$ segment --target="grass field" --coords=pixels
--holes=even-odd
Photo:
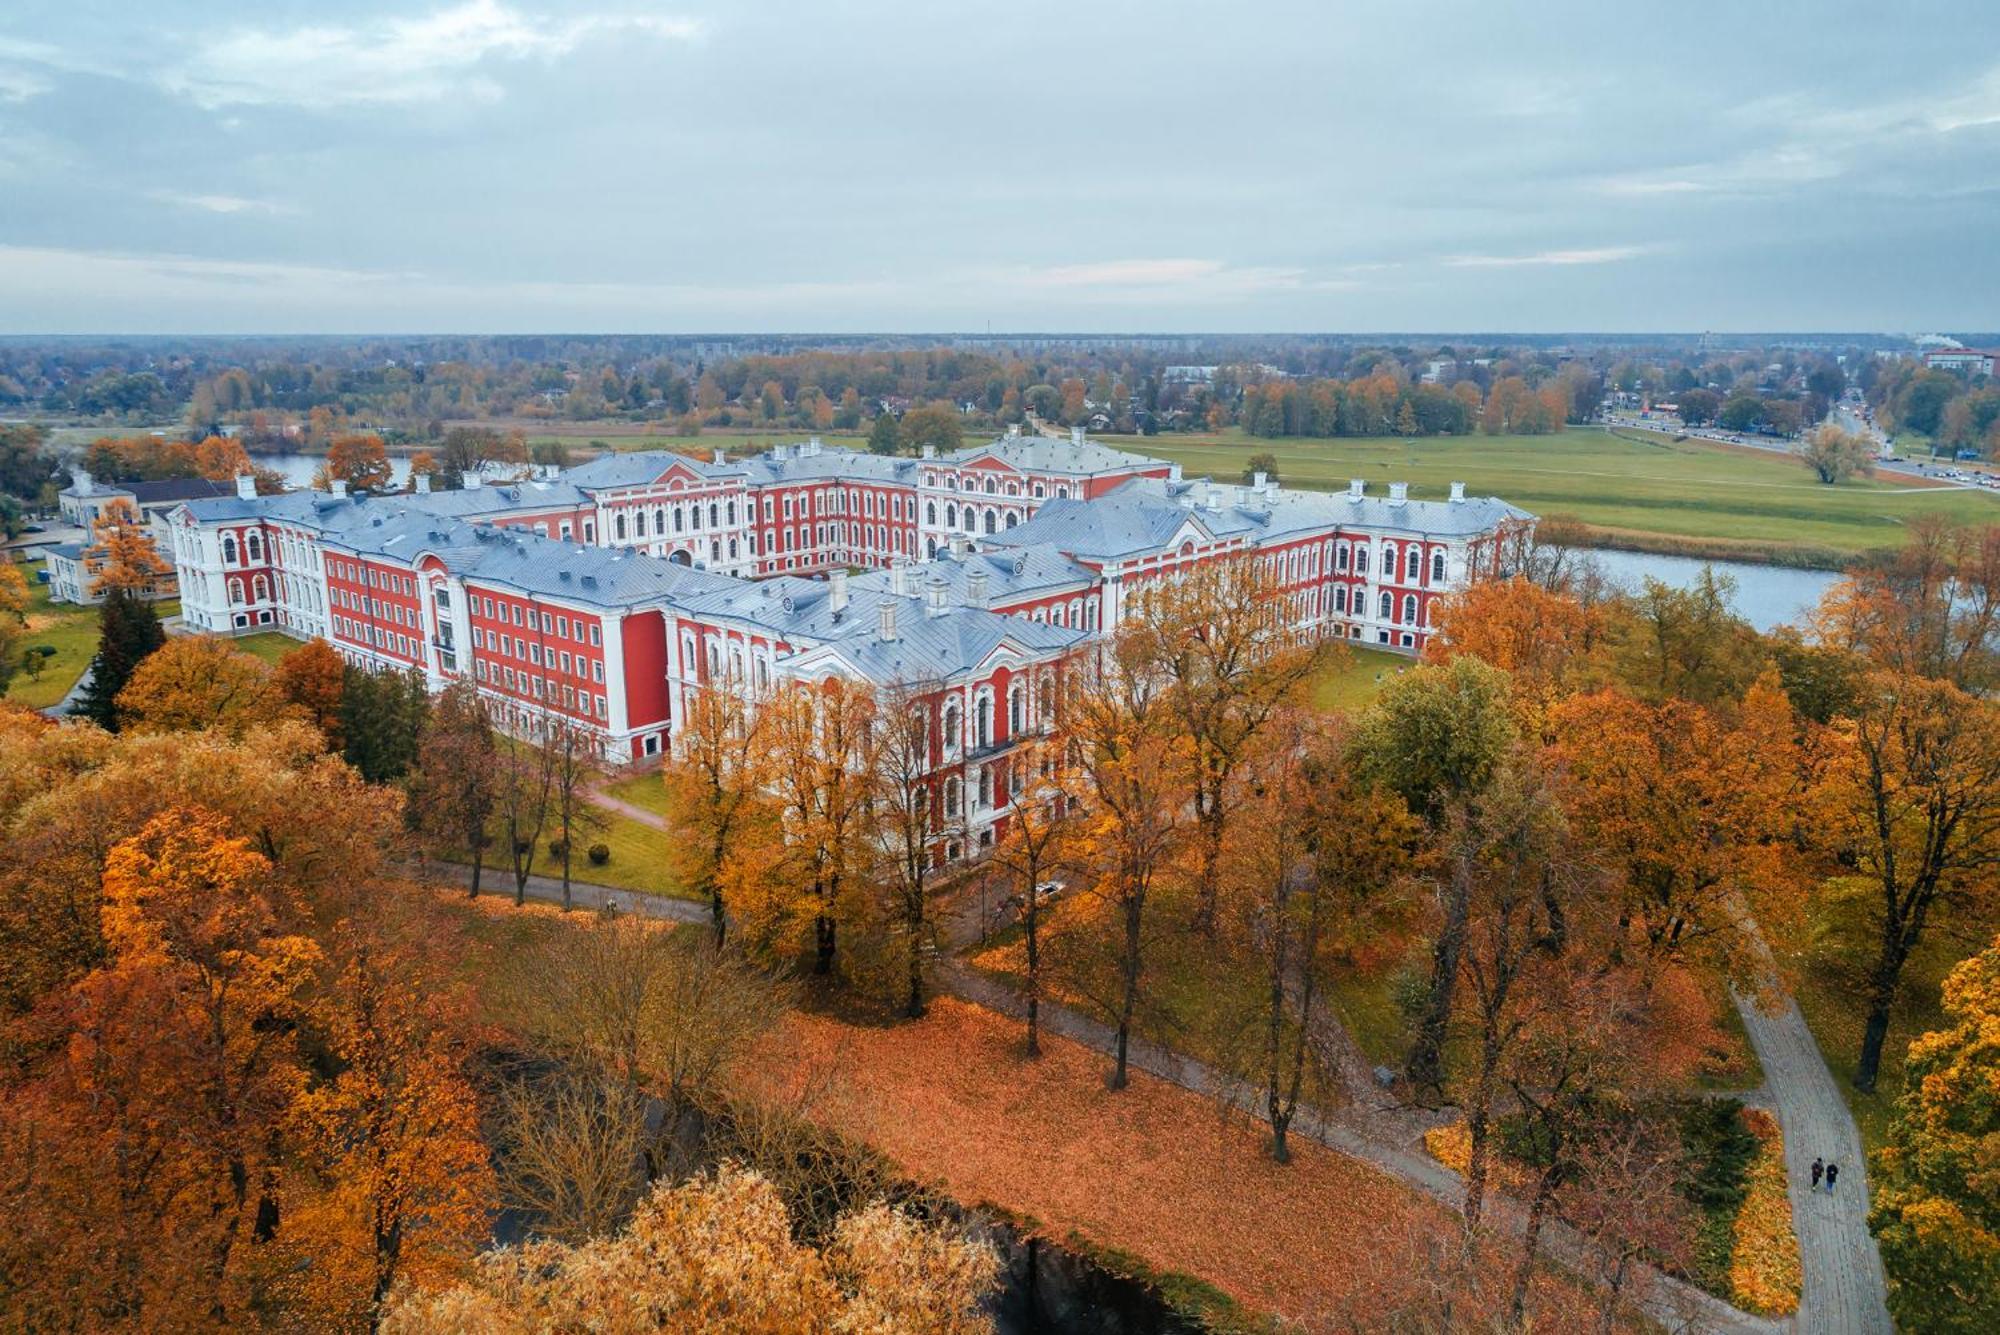
[[[1321,710],[1353,710],[1366,705],[1392,676],[1409,668],[1415,662],[1409,655],[1365,647],[1347,648],[1312,685],[1312,703]]]
[[[96,651],[98,636],[98,614],[97,609],[49,602],[49,586],[39,582],[41,561],[20,568],[30,587],[26,628],[21,643],[24,648],[47,645],[58,651],[46,663],[38,678],[32,679],[24,672],[16,672],[5,693],[10,701],[34,709],[46,708],[58,703],[85,670]]]
[[[228,641],[232,648],[259,658],[273,665],[287,654],[300,647],[304,642],[275,631],[267,631],[237,637]]]
[[[619,800],[664,816],[667,808],[663,781],[657,769],[617,779],[603,785],[603,791]]]
[[[1937,511],[1978,522],[2000,519],[2000,501],[1990,494],[1957,489],[1906,485],[1903,481],[1858,479],[1831,488],[1817,483],[1802,465],[1775,453],[1699,442],[1618,437],[1599,429],[1576,429],[1558,435],[1533,437],[1258,439],[1233,431],[1217,435],[1104,438],[1105,443],[1179,461],[1187,473],[1236,482],[1252,453],[1271,452],[1287,486],[1335,490],[1360,477],[1380,496],[1391,481],[1408,481],[1414,498],[1443,498],[1451,481],[1464,481],[1471,495],[1496,495],[1546,518],[1571,517],[1589,525],[1607,545],[1646,545],[1720,557],[1730,555],[1829,565],[1864,552],[1900,545],[1904,526],[1916,514]]]

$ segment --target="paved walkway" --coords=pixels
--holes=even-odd
[[[586,795],[592,803],[642,824],[664,831],[668,829],[667,820],[659,813],[612,796],[602,786],[590,790]]]
[[[72,708],[90,682],[92,675],[91,665],[87,663],[77,680],[57,703],[41,710],[44,715],[53,719],[60,720],[68,716]]]
[[[1841,1335],[1870,1335],[1893,1330],[1886,1306],[1884,1273],[1876,1243],[1866,1224],[1869,1197],[1864,1153],[1853,1118],[1794,1000],[1787,994],[1769,1012],[1741,993],[1735,1001],[1767,1078],[1767,1088],[1783,1131],[1793,1217],[1802,1266],[1802,1298],[1797,1320],[1799,1331]],[[1811,1191],[1809,1166],[1815,1157],[1840,1165],[1840,1175],[1835,1194]]]
[[[1332,1115],[1301,1106],[1292,1127],[1295,1134],[1376,1166],[1456,1212],[1463,1206],[1464,1186],[1461,1177],[1423,1153],[1381,1143]],[[1627,1297],[1652,1319],[1673,1332],[1713,1331],[1741,1335],[1781,1335],[1791,1324],[1748,1314],[1686,1283],[1644,1267],[1628,1280]],[[1127,1050],[1131,1067],[1213,1099],[1231,1091],[1232,1082],[1207,1066],[1149,1041],[1133,1038]],[[1015,989],[953,957],[940,960],[937,980],[944,991],[1002,1014],[1021,1016],[1025,1005]],[[1038,1010],[1041,1029],[1104,1053],[1115,1052],[1115,1032],[1110,1026],[1045,999]],[[1543,1227],[1542,1254],[1584,1276],[1595,1274],[1591,1244],[1557,1220]],[[1516,1232],[1523,1230],[1525,1210],[1497,1195],[1486,1208],[1489,1224]]]
[[[577,909],[594,910],[608,906],[621,913],[638,913],[679,922],[704,924],[710,922],[708,905],[673,897],[598,885],[571,879],[571,903]],[[438,861],[428,861],[409,869],[413,878],[425,884],[446,883],[469,887],[472,878],[470,865]],[[513,875],[507,868],[488,865],[481,873],[481,895],[511,900],[516,892]],[[531,874],[525,888],[527,898],[560,905],[563,899],[561,879]]]

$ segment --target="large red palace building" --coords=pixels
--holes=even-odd
[[[1194,562],[1245,557],[1268,563],[1299,632],[1416,652],[1430,633],[1436,599],[1498,567],[1506,548],[1532,533],[1533,516],[1493,498],[1409,499],[1401,483],[1373,496],[1359,480],[1338,495],[1182,479],[1177,465],[1105,447],[1078,432],[1065,441],[1011,435],[941,457],[889,458],[804,441],[739,460],[659,451],[608,455],[549,479],[378,497],[308,491],[259,498],[245,478],[236,495],[187,501],[168,516],[187,626],[222,635],[266,629],[326,639],[355,664],[420,671],[433,689],[470,676],[506,727],[530,736],[558,713],[596,731],[614,763],[641,761],[664,751],[684,693],[725,683],[750,691],[837,675],[885,687],[918,688],[937,712],[939,799],[972,850],[999,836],[1017,776],[1008,772],[1009,751],[1046,719],[1058,665],[1116,625],[1131,588]]]

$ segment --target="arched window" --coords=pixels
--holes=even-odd
[[[1336,585],[1334,591],[1334,608],[1337,613],[1344,614],[1347,610],[1348,599],[1346,585]]]
[[[937,525],[937,509],[934,501],[926,503],[926,523],[933,526]]]
[[[992,745],[993,731],[993,717],[994,701],[990,690],[983,690],[975,700],[975,746],[983,749]]]
[[[1417,598],[1413,595],[1405,595],[1403,600],[1401,622],[1408,624],[1415,624],[1417,619]]]
[[[1445,553],[1441,550],[1433,553],[1431,561],[1431,583],[1440,584],[1444,582],[1446,577],[1446,562]]]
[[[997,519],[996,512],[989,508],[984,513],[984,532],[989,535],[997,532]]]
[[[1349,568],[1350,548],[1344,543],[1336,548],[1335,563],[1335,569],[1339,572],[1346,572]]]
[[[1009,529],[1016,527],[1019,522],[1019,515],[1011,512],[1006,516],[1005,527]]]
[[[1393,616],[1393,595],[1385,591],[1380,595],[1379,604],[1379,617],[1383,620],[1390,620]]]
[[[1368,549],[1365,545],[1359,545],[1355,548],[1354,555],[1355,561],[1354,568],[1356,573],[1366,574],[1369,568]]]
[[[994,802],[994,788],[992,768],[988,766],[982,766],[979,771],[979,781],[978,796],[979,804],[982,809],[992,807]]]
[[[253,582],[253,600],[259,602],[266,601],[269,596],[269,588],[267,578],[262,574],[257,574]]]
[[[237,546],[234,537],[228,534],[223,534],[221,541],[222,558],[225,565],[233,565],[237,563]]]
[[[1018,684],[1009,687],[1008,700],[1008,738],[1018,737],[1024,729],[1024,703],[1023,694]]]
[[[942,743],[943,749],[946,754],[956,753],[960,745],[962,734],[960,710],[958,704],[954,701],[947,704],[944,709]]]
[[[960,813],[962,801],[962,786],[960,780],[954,776],[946,779],[944,787],[944,810],[947,818],[956,818]]]
[[[718,520],[719,510],[716,503],[710,502],[708,509],[709,526],[713,528],[718,526]]]
[[[257,531],[252,531],[246,535],[246,548],[248,560],[253,563],[261,563],[264,559],[264,550],[261,536]]]
[[[615,513],[613,528],[615,539],[619,541],[625,540],[627,536],[626,518],[623,512]]]
[[[244,603],[243,588],[243,583],[240,578],[232,577],[227,581],[228,599],[231,604],[240,604]]]
[[[1419,578],[1421,570],[1421,553],[1417,545],[1413,544],[1407,549],[1406,572],[1406,579],[1413,582]]]
[[[958,523],[957,506],[953,503],[948,503],[946,507],[946,527],[956,527]]]

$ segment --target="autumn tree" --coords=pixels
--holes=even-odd
[[[227,641],[198,634],[175,636],[138,666],[116,700],[125,727],[140,732],[181,732],[213,728],[239,736],[248,728],[273,722],[293,711],[272,668],[260,659],[232,648]]]
[[[1112,908],[1116,929],[1116,993],[1109,1005],[1116,1029],[1115,1065],[1109,1083],[1114,1090],[1127,1086],[1130,1038],[1144,982],[1147,911],[1157,888],[1173,872],[1187,842],[1186,814],[1195,780],[1194,747],[1174,715],[1168,685],[1151,670],[1146,631],[1136,626],[1122,630],[1101,650],[1098,662],[1074,671],[1061,709],[1089,813],[1082,836],[1092,882],[1088,889]]]
[[[1356,736],[1355,757],[1364,774],[1398,795],[1435,835],[1465,823],[1470,805],[1490,783],[1515,739],[1509,708],[1507,674],[1474,658],[1462,657],[1442,665],[1417,667],[1392,681],[1361,721]],[[1420,1090],[1436,1092],[1442,1085],[1442,1053],[1460,974],[1473,870],[1473,844],[1462,839],[1450,844],[1443,881],[1437,888],[1440,916],[1425,1007],[1406,1067],[1409,1080]]]
[[[296,1258],[300,1305],[323,1317],[374,1325],[392,1288],[406,1279],[431,1284],[450,1278],[489,1235],[495,1191],[488,1150],[481,1136],[479,1101],[467,1073],[474,1033],[469,989],[454,973],[450,926],[430,901],[386,894],[377,886],[375,897],[354,900],[329,934],[323,984],[313,994],[309,1025],[324,1045],[331,1072],[298,1095],[288,1117],[302,1167],[318,1189],[294,1192],[280,1234],[284,1252]]]
[[[1429,638],[1422,657],[1428,662],[1446,662],[1468,654],[1508,673],[1516,694],[1538,714],[1556,699],[1588,682],[1602,670],[1598,660],[1604,636],[1603,612],[1519,575],[1475,582],[1442,600],[1437,632]]]
[[[895,414],[883,410],[875,416],[871,425],[868,438],[868,447],[871,452],[880,455],[894,455],[901,452],[900,430]]]
[[[835,967],[840,924],[857,918],[881,852],[871,820],[879,731],[873,692],[865,686],[832,677],[823,683],[790,685],[775,692],[759,705],[756,771],[764,776],[776,819],[759,824],[757,841],[734,852],[722,876],[756,939],[783,956],[810,953],[814,974],[830,975]]]
[[[1382,790],[1362,786],[1339,738],[1306,734],[1296,719],[1279,724],[1280,745],[1258,763],[1243,820],[1232,835],[1225,870],[1234,886],[1230,944],[1258,967],[1263,991],[1252,1041],[1240,1045],[1239,1075],[1256,1090],[1260,1113],[1271,1131],[1271,1156],[1280,1163],[1290,1162],[1289,1134],[1318,1055],[1326,1019],[1323,996],[1332,982],[1338,957],[1378,934],[1395,934],[1401,907],[1397,886],[1417,830],[1399,800]]]
[[[301,1078],[292,1032],[317,951],[310,940],[284,930],[268,861],[214,812],[181,806],[166,810],[112,849],[102,864],[105,964],[45,1001],[33,1022],[50,1055],[9,1097],[12,1127],[0,1144],[8,1161],[10,1228],[5,1269],[17,1285],[14,1312],[32,1325],[69,1324],[81,1313],[95,1323],[134,1323],[156,1328],[223,1327],[250,1316],[253,1289],[243,1253],[269,1239],[276,1217],[275,1153],[286,1111]]]
[[[555,776],[561,753],[543,738],[531,743],[513,742],[496,747],[493,777],[494,811],[500,825],[516,890],[516,907],[525,904],[526,889],[540,852],[541,837],[551,815]]]
[[[550,714],[545,720],[539,745],[550,780],[549,819],[554,823],[562,883],[563,907],[567,912],[572,906],[572,867],[575,848],[580,839],[607,827],[606,816],[588,799],[592,786],[604,771],[593,732],[562,715]]]
[[[1043,917],[1049,907],[1040,892],[1058,870],[1068,869],[1076,859],[1079,828],[1076,799],[1068,786],[1069,776],[1062,767],[1061,742],[1050,740],[1020,753],[1017,762],[1027,768],[1023,789],[1014,798],[1006,831],[992,853],[993,871],[1017,888],[1011,893],[1023,935],[1024,958],[1023,997],[1025,1003],[1026,1053],[1030,1058],[1040,1056],[1040,1004],[1044,986]],[[949,818],[940,817],[941,833],[950,836]]]
[[[919,452],[928,447],[941,456],[961,448],[962,436],[961,417],[955,409],[946,404],[935,404],[909,409],[898,423],[897,438],[899,450]]]
[[[152,604],[126,588],[113,588],[99,608],[99,646],[87,670],[86,679],[71,712],[108,731],[116,732],[122,723],[117,700],[139,665],[166,642],[166,635]]]
[[[690,893],[709,901],[714,939],[720,946],[727,932],[722,874],[747,826],[756,814],[757,798],[763,787],[764,744],[761,714],[746,696],[742,682],[726,679],[686,693],[663,774],[672,853],[682,883]]]
[[[1829,422],[1821,424],[1809,433],[1798,447],[1801,459],[1822,484],[1837,484],[1856,474],[1872,474],[1875,451],[1869,439],[1863,435],[1847,431]]]
[[[337,752],[343,750],[342,707],[348,667],[325,639],[316,637],[281,657],[276,668],[276,685],[279,692],[298,714],[318,727],[327,740],[328,749]]]
[[[470,679],[453,683],[437,699],[420,746],[411,785],[411,797],[420,826],[431,835],[465,849],[472,862],[470,896],[478,896],[490,820],[498,798],[495,771],[498,759],[488,710]]]
[[[437,1293],[411,1292],[397,1305],[383,1328],[392,1335],[546,1328],[926,1331],[942,1335],[974,1335],[992,1324],[980,1305],[998,1274],[998,1260],[990,1249],[882,1204],[844,1216],[824,1250],[795,1242],[792,1221],[776,1188],[755,1173],[727,1169],[676,1187],[661,1183],[640,1205],[623,1234],[576,1245],[546,1241],[489,1252],[472,1283]]]
[[[1295,641],[1287,632],[1292,605],[1261,562],[1244,559],[1206,563],[1139,589],[1121,632],[1129,641],[1128,669],[1157,678],[1165,685],[1167,707],[1191,744],[1194,775],[1191,801],[1199,866],[1194,916],[1197,929],[1212,934],[1217,920],[1221,854],[1242,771],[1264,741],[1273,721],[1286,706],[1297,701],[1332,649],[1324,640]]]
[[[207,436],[195,448],[196,465],[201,477],[211,482],[227,483],[239,476],[252,473],[253,465],[243,445],[235,439],[221,436]]]
[[[1873,1203],[1869,1223],[1880,1244],[1890,1283],[1889,1305],[1900,1326],[1912,1330],[1970,1333],[2000,1327],[2000,1193],[1993,1147],[2000,1142],[2000,1103],[1993,1092],[2000,1087],[2000,939],[1958,965],[1944,981],[1943,1000],[1948,1027],[1921,1036],[1911,1045],[1905,1069],[1907,1085],[1884,1148],[1873,1163]]]
[[[1815,622],[1822,642],[1862,655],[1883,668],[1906,674],[1946,680],[1967,690],[1985,691],[2000,683],[2000,525],[1969,527],[1932,514],[1912,519],[1904,545],[1888,560],[1858,567],[1826,596]]]
[[[393,474],[381,437],[370,434],[346,434],[335,436],[330,442],[324,462],[315,478],[315,483],[343,481],[353,491],[378,492],[386,490]]]
[[[1887,671],[1872,674],[1844,762],[1831,779],[1824,812],[1836,850],[1868,882],[1873,959],[1865,979],[1866,1025],[1853,1083],[1858,1089],[1873,1090],[1892,1009],[1899,994],[1904,966],[1933,926],[1989,931],[1995,904],[1995,866],[2000,864],[2000,722],[1993,705],[1946,682]]]
[[[594,1072],[623,1089],[632,1100],[658,1099],[665,1107],[664,1124],[646,1147],[652,1177],[664,1170],[663,1155],[683,1114],[715,1101],[723,1078],[777,1015],[783,994],[739,955],[641,917],[600,914],[552,936],[507,976],[528,1031],[544,1049],[580,1070]]]
[[[925,1008],[925,964],[935,936],[929,917],[934,888],[933,849],[943,835],[929,780],[933,772],[934,710],[943,690],[940,682],[904,683],[882,692],[875,703],[872,791],[869,801],[874,838],[881,844],[886,865],[880,876],[902,973],[902,1008],[907,1018],[921,1018]]]
[[[160,555],[152,534],[134,505],[120,498],[108,502],[92,521],[92,539],[83,552],[84,565],[97,571],[90,588],[94,595],[120,589],[141,597],[153,597],[166,579],[174,574],[174,566]]]
[[[1679,698],[1708,706],[1738,698],[1762,667],[1762,651],[1754,631],[1730,609],[1735,592],[1735,580],[1706,566],[1691,586],[1679,589],[1648,577],[1639,593],[1609,607],[1607,632],[1613,675],[1635,693],[1651,701]]]
[[[10,561],[0,562],[0,695],[3,695],[16,668],[24,665],[22,646],[29,595],[28,587],[17,565]]]
[[[1704,706],[1673,698],[1654,705],[1609,689],[1563,700],[1549,714],[1550,758],[1560,774],[1558,788],[1578,835],[1598,851],[1615,874],[1621,928],[1639,948],[1664,958],[1701,961],[1749,984],[1764,971],[1763,954],[1743,931],[1742,910],[1749,905],[1776,928],[1803,892],[1784,847],[1793,799],[1784,741],[1790,728],[1781,725],[1775,741],[1769,732],[1729,726]],[[1760,700],[1788,720],[1789,710],[1773,685]]]
[[[592,1070],[559,1070],[540,1080],[521,1079],[504,1088],[499,1099],[499,1141],[505,1152],[499,1186],[503,1203],[529,1217],[538,1236],[576,1244],[613,1233],[623,1223],[645,1186],[641,1167],[647,1146],[646,1109],[643,1095]]]

